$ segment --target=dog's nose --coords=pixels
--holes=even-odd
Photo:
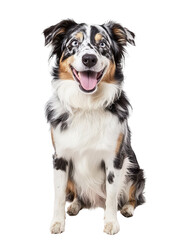
[[[90,68],[94,66],[95,65],[96,65],[98,59],[97,58],[94,54],[85,54],[84,56],[83,54],[82,61],[85,66]]]

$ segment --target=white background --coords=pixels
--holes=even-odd
[[[181,63],[181,22],[179,1],[156,0],[92,1],[69,0],[65,1],[34,1],[7,0],[1,1],[0,12],[0,119],[0,210],[0,238],[4,240],[9,239],[68,239],[72,238],[77,239],[148,239],[181,239],[180,228],[181,153],[180,149],[181,123],[180,105],[181,101]],[[126,219],[119,212],[120,231],[117,235],[109,236],[103,233],[103,210],[99,209],[91,210],[82,210],[78,216],[74,217],[67,216],[65,232],[61,235],[52,235],[48,232],[53,210],[53,181],[52,158],[53,149],[51,145],[49,127],[44,116],[44,106],[51,93],[51,77],[49,73],[48,58],[50,49],[44,47],[43,30],[65,18],[72,18],[78,22],[101,24],[109,20],[114,20],[136,33],[136,47],[131,46],[127,48],[127,52],[124,69],[125,77],[125,89],[133,107],[133,111],[129,121],[132,132],[132,144],[142,168],[144,168],[147,180],[145,192],[147,203],[136,209],[134,217]]]

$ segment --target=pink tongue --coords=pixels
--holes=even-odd
[[[80,80],[81,86],[86,90],[91,90],[95,88],[97,83],[97,73],[91,72],[92,73],[80,72],[79,78]]]

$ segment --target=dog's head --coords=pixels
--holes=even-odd
[[[120,83],[123,79],[121,68],[121,60],[123,56],[125,46],[129,43],[134,45],[134,33],[123,27],[119,24],[112,22],[101,25],[96,25],[78,24],[72,20],[64,20],[59,23],[44,30],[45,40],[45,45],[50,44],[52,45],[52,52],[51,56],[56,55],[56,66],[53,71],[54,79],[68,80],[72,80],[77,82],[81,90],[85,93],[94,93],[102,82],[111,83]]]

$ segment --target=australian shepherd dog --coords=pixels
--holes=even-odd
[[[143,171],[139,166],[134,152],[131,146],[131,134],[128,125],[129,108],[130,104],[122,87],[123,79],[122,65],[125,49],[128,43],[134,45],[134,33],[114,22],[109,22],[102,25],[88,25],[84,23],[78,24],[72,20],[67,19],[44,30],[45,41],[45,45],[51,45],[52,50],[50,57],[54,57],[55,63],[52,71],[53,79],[52,83],[53,89],[53,94],[46,106],[46,115],[51,128],[51,134],[53,146],[55,151],[53,155],[54,181],[55,190],[54,213],[51,225],[51,233],[60,233],[64,231],[65,225],[65,205],[67,200],[72,202],[66,211],[70,215],[77,215],[81,209],[101,207],[104,209],[104,231],[108,234],[116,234],[119,230],[119,224],[117,218],[117,210],[126,217],[131,217],[136,207],[144,203],[144,198],[143,193],[145,182]]]

